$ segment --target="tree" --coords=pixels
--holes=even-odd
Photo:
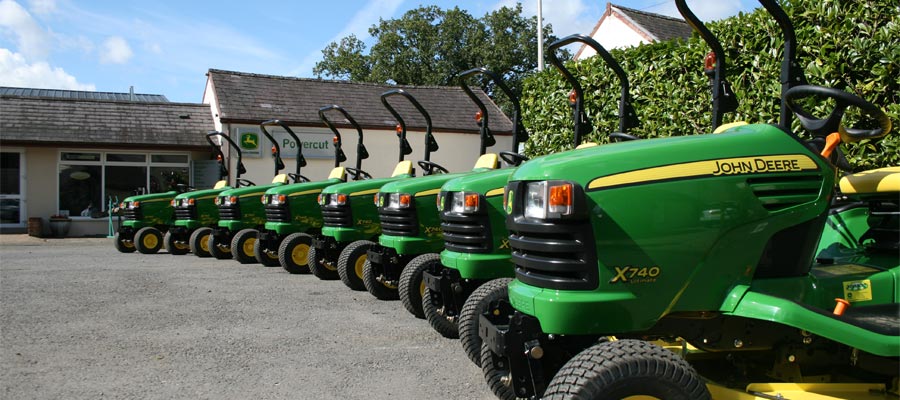
[[[323,50],[323,60],[317,63],[313,71],[316,76],[365,82],[413,85],[456,85],[455,75],[472,68],[484,67],[502,76],[517,96],[521,91],[521,80],[536,69],[537,63],[536,17],[527,18],[523,16],[521,3],[512,8],[504,7],[486,14],[479,20],[457,6],[446,11],[436,6],[424,6],[408,11],[399,19],[382,20],[368,30],[374,41],[369,54],[364,54],[366,44],[352,35],[330,44]],[[476,83],[493,97],[493,84],[483,79]],[[544,39],[549,43],[556,39],[552,34],[552,27],[548,25],[544,27]],[[509,102],[502,96],[494,99],[502,107]],[[566,53],[562,57],[568,58],[570,54]]]

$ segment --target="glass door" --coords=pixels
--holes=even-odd
[[[24,155],[22,152],[4,151],[0,153],[0,226],[7,227],[23,227],[25,214],[24,205],[23,180],[24,176]]]

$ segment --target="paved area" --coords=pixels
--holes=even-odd
[[[126,254],[116,252],[110,238],[41,239],[8,234],[0,236],[0,399],[493,399],[477,367],[470,363],[456,340],[442,339],[426,322],[410,315],[399,302],[380,302],[366,292],[353,292],[338,281],[322,281],[310,275],[291,275],[280,269],[186,256]]]

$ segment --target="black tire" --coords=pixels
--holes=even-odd
[[[455,339],[459,338],[459,334],[458,317],[451,319],[442,314],[441,308],[438,304],[444,304],[441,294],[433,292],[426,286],[422,299],[422,307],[426,319],[435,330],[445,338]]]
[[[269,267],[273,267],[280,266],[280,262],[278,256],[278,249],[276,248],[274,252],[274,257],[270,252],[266,251],[267,249],[262,246],[263,241],[256,240],[253,248],[254,258],[260,263],[264,266]]]
[[[215,234],[211,234],[208,239],[207,243],[207,247],[211,255],[217,259],[221,260],[226,259],[232,259],[232,253],[230,245],[230,242],[224,243],[219,243],[216,238]]]
[[[309,252],[312,247],[313,237],[305,233],[294,233],[287,236],[282,242],[279,248],[278,253],[280,264],[286,271],[292,274],[306,274],[310,272],[308,261]]]
[[[120,232],[116,232],[114,236],[114,245],[116,249],[120,252],[125,253],[132,253],[136,251],[136,249],[133,242],[127,242],[122,239],[120,235]]]
[[[482,366],[482,372],[489,387],[495,396],[502,400],[514,400],[518,399],[515,394],[511,384],[506,384],[502,381],[505,377],[509,377],[508,360],[504,357],[494,354],[486,344],[482,344],[480,350],[480,363]],[[540,396],[535,397],[540,399]]]
[[[584,350],[566,363],[550,382],[543,398],[551,400],[574,399],[609,400],[641,395],[670,400],[702,400],[711,398],[704,381],[686,361],[676,354],[656,345],[641,340],[625,339],[597,344]]]
[[[257,241],[259,233],[256,229],[249,228],[247,229],[243,229],[233,236],[231,243],[231,251],[233,259],[243,264],[250,264],[258,262],[254,254],[254,246]]]
[[[170,230],[165,233],[163,239],[164,245],[169,254],[176,255],[182,255],[187,254],[190,250],[189,244],[184,243],[176,243],[176,239],[171,230]]]
[[[384,284],[377,280],[378,273],[372,264],[368,259],[364,262],[363,271],[363,280],[366,290],[371,294],[380,300],[395,300],[399,299],[399,294],[397,289]]]
[[[312,274],[322,280],[336,280],[340,278],[335,265],[327,262],[317,255],[317,250],[313,247],[311,247],[308,256],[308,263],[310,271]]]
[[[484,366],[481,364],[482,358],[482,340],[478,333],[479,325],[479,319],[482,314],[487,311],[490,303],[495,300],[508,298],[508,285],[512,280],[512,278],[499,278],[487,282],[475,289],[465,302],[460,312],[459,323],[459,331],[460,342],[465,352],[472,362],[479,366]]]
[[[202,228],[195,229],[190,236],[189,242],[191,251],[195,256],[203,258],[210,257],[211,255],[209,248],[209,238],[212,234],[213,230],[208,227],[200,227]]]
[[[424,319],[425,317],[422,307],[422,299],[424,294],[425,288],[423,277],[424,271],[428,270],[435,271],[440,264],[440,255],[436,253],[425,253],[414,258],[404,267],[399,280],[398,288],[399,296],[404,307],[412,314],[418,318]]]
[[[363,281],[363,268],[367,258],[367,251],[376,243],[366,240],[361,240],[350,243],[341,252],[337,264],[337,272],[342,282],[349,288],[353,290],[360,291],[367,290]]]
[[[154,227],[144,227],[136,232],[133,241],[137,251],[143,254],[155,254],[162,248],[163,242],[162,233]]]

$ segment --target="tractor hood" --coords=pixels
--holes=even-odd
[[[233,189],[229,186],[217,189],[208,189],[198,190],[187,192],[180,194],[175,197],[176,200],[186,199],[190,199],[192,198],[197,199],[209,196],[214,196],[226,190]]]
[[[472,171],[460,172],[456,173],[432,175],[402,180],[384,185],[380,192],[399,193],[406,193],[417,194],[426,191],[439,189],[445,183],[449,180],[471,174],[475,174],[492,170],[485,168],[483,169],[476,169]]]
[[[317,194],[321,192],[323,188],[344,182],[343,180],[334,178],[321,181],[296,183],[276,186],[269,189],[264,193],[267,195],[285,195],[289,197],[311,194]]]
[[[130,196],[124,199],[123,202],[132,202],[137,201],[141,202],[156,201],[169,201],[175,197],[178,193],[175,191],[167,191],[169,192],[146,194],[140,195]]]
[[[449,180],[441,187],[441,191],[449,192],[468,191],[476,192],[488,196],[495,194],[502,195],[503,188],[510,177],[516,171],[516,167],[503,169],[493,170],[481,173],[471,174]]]
[[[220,193],[220,196],[235,196],[239,197],[256,196],[261,196],[269,189],[280,186],[283,186],[283,184],[265,184],[267,185],[249,186],[243,187],[226,190]]]
[[[353,196],[367,194],[373,194],[383,186],[389,183],[413,177],[409,175],[401,175],[395,177],[371,179],[366,180],[354,181],[344,183],[330,186],[322,191],[326,194],[341,193]]]

